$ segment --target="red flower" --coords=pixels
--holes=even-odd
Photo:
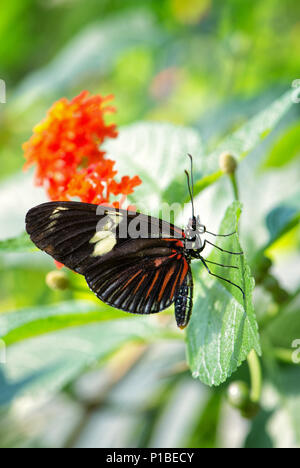
[[[34,133],[28,142],[24,143],[23,147],[26,159],[25,168],[34,164],[37,166],[35,177],[37,185],[44,186],[51,200],[68,200],[72,197],[78,197],[83,201],[97,204],[108,203],[110,194],[117,195],[127,195],[133,192],[134,187],[142,182],[137,175],[131,179],[127,176],[123,177],[120,183],[113,180],[117,173],[113,168],[115,162],[109,159],[105,159],[105,152],[100,148],[106,138],[114,138],[118,136],[115,124],[107,125],[104,120],[104,113],[113,112],[114,108],[105,104],[113,97],[89,96],[88,91],[83,91],[80,95],[69,101],[65,98],[58,101],[49,110],[45,119],[34,128]]]
[[[44,186],[51,200],[68,200],[72,197],[79,197],[81,201],[97,204],[111,204],[116,207],[120,207],[127,197],[141,181],[137,175],[133,177],[123,176],[119,183],[114,179],[118,172],[114,169],[115,161],[105,158],[105,152],[100,148],[106,138],[116,138],[118,134],[114,124],[106,125],[103,115],[108,112],[113,112],[114,108],[105,104],[113,97],[89,96],[88,91],[83,91],[80,95],[69,101],[65,98],[58,101],[50,108],[45,119],[35,127],[32,137],[23,146],[26,160],[25,167],[26,168],[36,163],[36,171],[35,178],[37,185]],[[117,196],[121,194],[121,200],[115,201],[110,200],[111,195]],[[55,262],[58,268],[63,267],[61,263]]]

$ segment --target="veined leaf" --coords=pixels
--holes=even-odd
[[[138,207],[143,206],[143,212],[150,210],[152,215],[158,210],[162,202],[175,203],[183,203],[187,195],[187,190],[184,170],[189,168],[189,160],[186,154],[190,153],[194,156],[195,181],[200,175],[203,162],[203,151],[202,142],[198,132],[191,128],[162,123],[141,122],[121,128],[120,133],[117,139],[109,141],[105,146],[107,150],[116,160],[120,174],[139,175],[144,183],[136,189],[132,199],[139,203]]]
[[[196,183],[194,187],[194,193],[197,194],[207,186],[207,183],[203,183],[203,177],[206,182],[209,176],[213,182],[223,175],[219,170],[219,157],[222,152],[227,151],[232,154],[240,161],[265,137],[266,137],[292,105],[291,91],[288,91],[268,107],[248,121],[235,132],[227,137],[217,146],[216,150],[205,158],[205,164],[202,171],[202,177]]]
[[[209,264],[209,268],[217,274],[226,278],[239,285],[245,291],[245,299],[237,288],[208,275],[207,271],[203,268],[201,272],[194,274],[195,282],[194,306],[190,323],[187,330],[187,359],[194,377],[209,385],[218,385],[226,380],[246,358],[250,351],[254,348],[260,355],[260,348],[258,330],[255,314],[252,302],[252,294],[254,282],[244,256],[224,254],[215,249],[208,260],[224,264],[231,264],[239,267],[239,269],[222,268]],[[236,230],[241,211],[241,206],[239,202],[234,202],[227,210],[219,231],[220,234],[227,234]],[[222,248],[235,252],[241,251],[238,235],[234,234],[217,242]]]

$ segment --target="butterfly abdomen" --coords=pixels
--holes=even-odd
[[[191,314],[193,305],[193,282],[192,275],[190,269],[189,270],[184,281],[180,287],[176,295],[175,300],[175,316],[178,327],[182,329],[186,327],[190,319]]]

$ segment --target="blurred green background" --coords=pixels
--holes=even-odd
[[[30,137],[33,126],[42,119],[53,102],[63,96],[71,98],[85,88],[94,94],[114,94],[117,113],[110,118],[121,127],[140,121],[166,122],[192,127],[201,137],[204,154],[209,154],[223,138],[270,105],[300,78],[300,3],[296,0],[227,0],[146,0],[139,2],[132,0],[13,0],[0,9],[0,78],[6,82],[6,103],[0,103],[0,239],[15,237],[24,230],[24,216],[27,209],[46,199],[44,191],[33,186],[33,171],[22,173],[23,157],[21,145]],[[271,376],[283,372],[288,386],[286,393],[277,392],[271,378],[266,379],[263,396],[263,409],[253,422],[246,420],[226,402],[226,384],[213,390],[192,379],[185,365],[184,342],[180,340],[156,340],[149,336],[137,342],[123,336],[113,344],[108,342],[109,322],[102,334],[90,337],[84,345],[82,333],[72,334],[72,327],[65,330],[65,335],[52,333],[51,318],[47,323],[47,335],[13,345],[11,355],[14,366],[6,371],[9,364],[0,364],[0,446],[111,447],[223,447],[298,446],[300,442],[299,366],[291,366],[271,359],[263,364]],[[299,169],[300,139],[299,106],[292,106],[269,135],[241,165],[241,199],[245,207],[243,247],[252,257],[266,235],[265,219],[270,211],[289,199],[299,208]],[[0,313],[30,308],[32,314],[58,303],[62,314],[71,314],[73,327],[77,325],[74,309],[81,311],[78,300],[89,300],[93,308],[96,303],[81,281],[73,278],[77,290],[53,291],[45,283],[45,274],[54,267],[52,260],[39,253],[20,253],[16,252],[0,253]],[[273,261],[272,274],[287,293],[293,295],[287,313],[297,315],[299,302],[299,227],[295,226],[268,250],[268,256]],[[206,224],[216,230],[231,193],[225,181],[203,192],[198,202]],[[66,349],[48,365],[54,367],[37,376],[34,356],[46,354],[49,348]],[[270,286],[257,292],[256,303],[276,315],[278,307]],[[22,387],[31,379],[39,381],[40,388],[49,383],[48,373],[52,376],[49,393],[37,398],[32,390],[23,393]],[[96,359],[78,364],[76,349],[87,345],[97,347]],[[233,379],[248,380],[247,367],[243,365]],[[18,367],[27,369],[27,375],[19,379]],[[269,334],[262,339],[267,357]],[[112,311],[104,308],[103,317],[111,318]],[[162,314],[161,322],[169,320],[169,314]],[[121,312],[115,312],[115,317],[125,318]],[[151,162],[151,148],[145,166]],[[90,314],[82,304],[82,313]]]

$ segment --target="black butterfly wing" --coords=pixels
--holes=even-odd
[[[138,213],[76,202],[49,202],[31,209],[26,216],[26,229],[35,244],[58,261],[75,271],[84,275],[92,291],[103,301],[122,310],[141,314],[158,312],[172,304],[190,269],[184,254],[181,240],[184,235],[182,230],[161,220]]]
[[[89,268],[85,275],[87,282],[94,293],[102,300],[110,305],[129,312],[143,314],[159,312],[172,304],[178,291],[183,283],[189,270],[189,265],[183,254],[178,252],[172,245],[172,241],[145,239],[137,239],[126,244],[112,252]]]
[[[174,242],[173,238],[182,239],[184,232],[180,229],[162,220],[139,213],[79,202],[65,202],[48,202],[37,206],[29,210],[26,216],[26,229],[32,240],[37,246],[57,260],[78,273],[85,274],[88,267],[94,264],[96,260],[112,250],[137,239],[150,239],[169,238]]]
[[[90,262],[90,256],[93,251],[93,246],[89,242],[95,233],[95,227],[97,223],[96,210],[97,206],[93,205],[75,202],[49,202],[37,206],[29,210],[26,216],[26,230],[32,240],[37,247],[50,255],[56,260],[62,263],[71,269],[82,274]]]

